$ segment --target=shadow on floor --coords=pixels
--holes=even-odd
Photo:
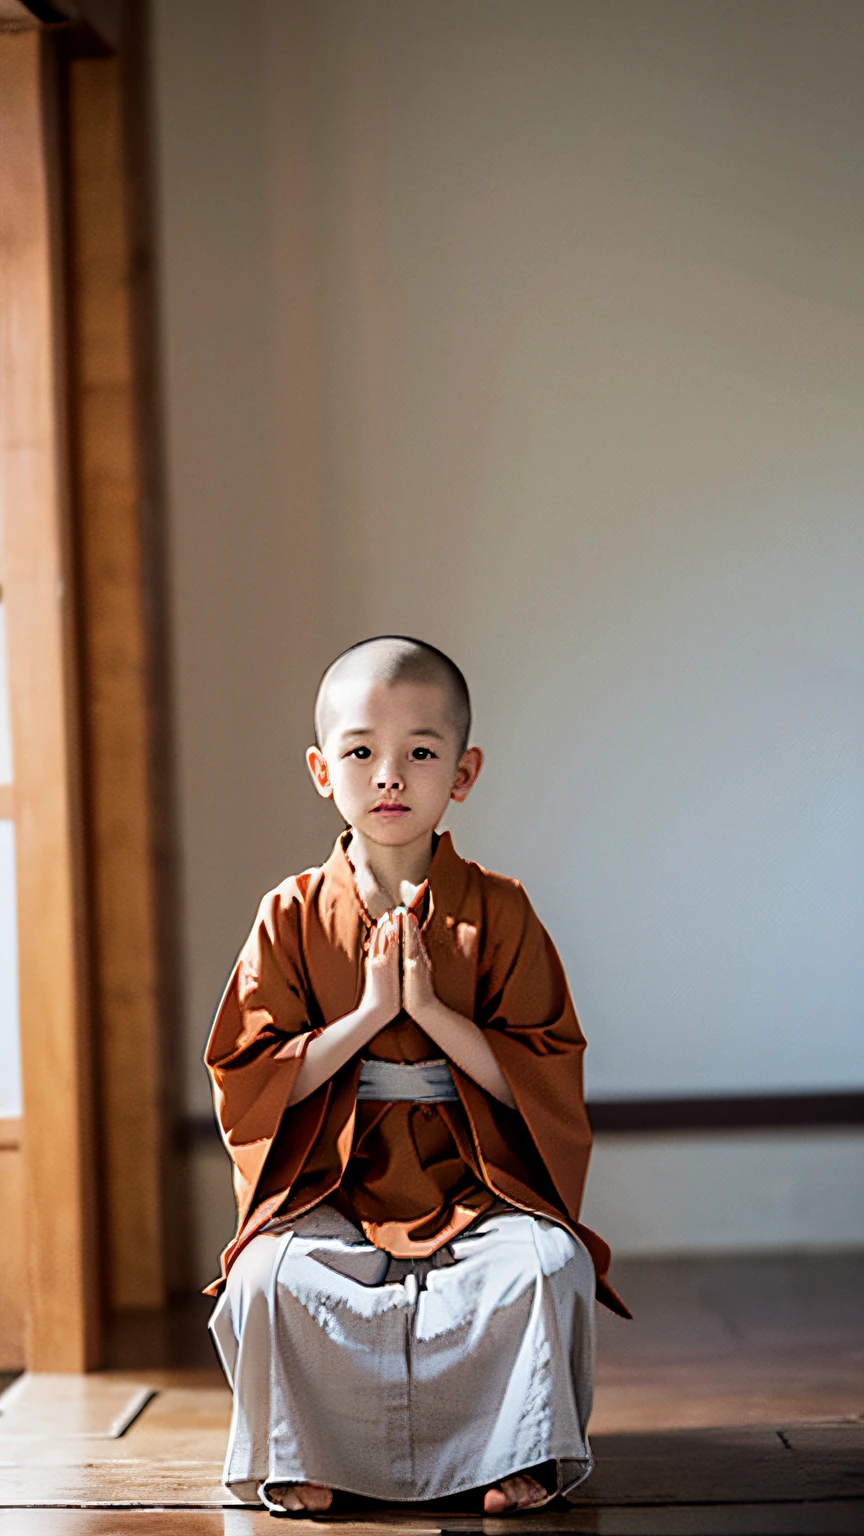
[[[107,1321],[104,1334],[104,1368],[118,1370],[173,1369],[177,1370],[219,1368],[219,1361],[206,1325],[215,1304],[213,1298],[195,1293],[173,1295],[166,1309],[134,1309],[113,1314]]]

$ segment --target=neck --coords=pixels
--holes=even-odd
[[[350,855],[361,892],[377,888],[386,899],[388,908],[398,905],[404,901],[403,884],[416,887],[426,879],[431,864],[433,848],[433,834],[431,830],[412,842],[398,846],[389,846],[371,842],[363,834],[352,828]]]

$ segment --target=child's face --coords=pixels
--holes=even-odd
[[[483,756],[478,748],[470,748],[459,758],[459,744],[446,690],[436,684],[401,681],[390,684],[349,678],[334,682],[328,701],[328,725],[323,743],[307,751],[307,762],[318,792],[334,801],[345,821],[371,841],[396,847],[415,842],[435,829],[450,799],[464,800],[479,772]]]

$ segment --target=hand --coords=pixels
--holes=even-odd
[[[431,965],[416,916],[410,912],[405,912],[402,925],[403,971],[402,1003],[406,1011],[417,1023],[422,1025],[423,1016],[437,1001],[433,980]]]
[[[398,921],[386,913],[376,924],[372,934],[366,964],[364,990],[359,1009],[382,1029],[401,1012],[400,973],[400,930]]]

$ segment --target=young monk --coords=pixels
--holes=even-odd
[[[575,1487],[592,1469],[586,1430],[592,1397],[594,1295],[629,1316],[605,1278],[610,1250],[577,1220],[591,1141],[582,1095],[582,1036],[558,956],[520,884],[461,858],[438,824],[450,801],[464,801],[481,771],[483,753],[469,743],[470,703],[464,677],[444,653],[413,638],[382,636],[354,645],[329,667],[319,688],[308,765],[317,793],[334,801],[347,826],[324,865],[289,878],[265,896],[219,1007],[206,1051],[220,1125],[233,1165],[239,1227],[209,1293],[220,1296],[209,1325],[235,1397],[224,1481],[241,1498],[260,1497],[272,1513],[300,1517],[329,1510],[336,1489],[394,1501],[432,1499],[479,1487],[487,1514],[531,1508]]]

